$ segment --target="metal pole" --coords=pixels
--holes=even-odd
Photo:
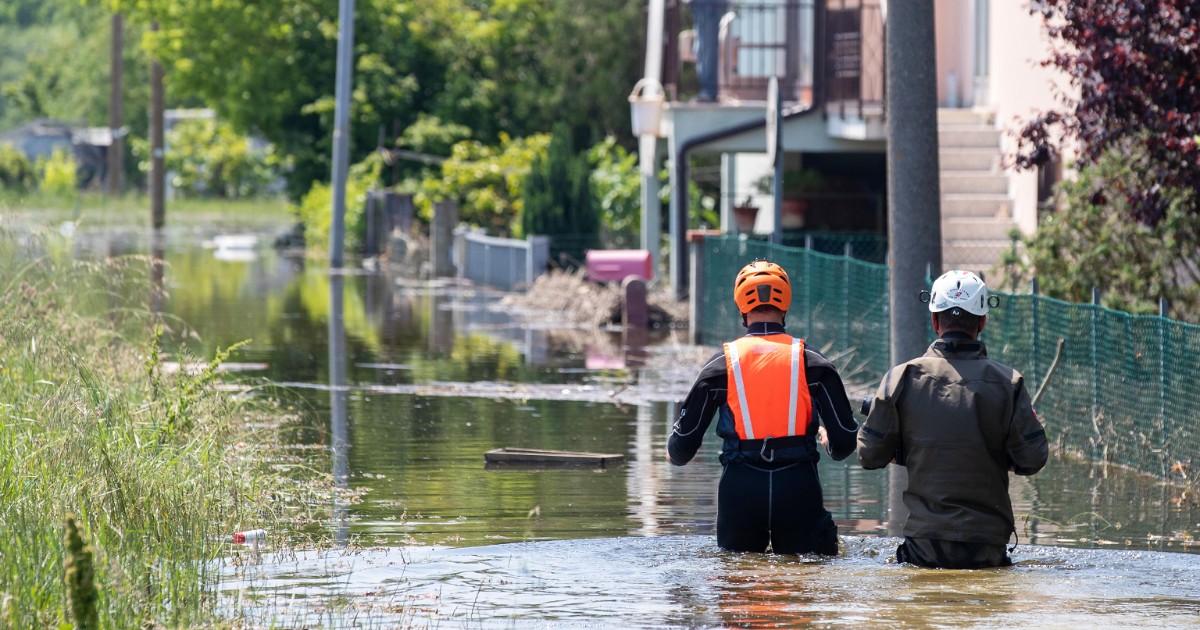
[[[1099,413],[1101,401],[1101,391],[1100,376],[1101,370],[1099,360],[1099,327],[1100,303],[1100,290],[1094,286],[1091,291],[1092,314],[1091,359],[1093,370],[1093,414]]]
[[[887,155],[889,217],[889,271],[891,326],[890,344],[892,363],[897,364],[923,354],[927,344],[928,310],[921,308],[916,298],[925,285],[925,269],[928,264],[935,272],[941,269],[940,195],[936,109],[936,68],[933,0],[913,0],[889,5],[886,20],[886,85],[888,142]]]
[[[1038,371],[1039,329],[1039,304],[1040,300],[1038,279],[1034,277],[1031,282],[1031,375],[1035,380],[1042,377]]]
[[[161,229],[165,222],[165,159],[164,136],[164,101],[163,68],[156,58],[151,63],[150,71],[151,109],[151,145],[152,153],[150,185],[152,224],[154,229]],[[156,21],[151,23],[151,31],[157,31],[160,25]]]
[[[113,13],[111,20],[110,79],[109,127],[111,140],[108,153],[107,179],[108,191],[111,195],[119,195],[123,188],[124,145],[123,135],[121,131],[123,115],[123,19],[122,13]]]
[[[1160,425],[1159,431],[1160,439],[1160,465],[1162,478],[1166,478],[1169,455],[1168,438],[1170,425],[1168,417],[1169,378],[1166,366],[1171,365],[1166,358],[1169,347],[1167,341],[1167,330],[1170,323],[1168,316],[1168,301],[1164,298],[1160,298],[1159,303],[1160,360],[1159,368],[1160,372]]]
[[[335,101],[335,122],[333,134],[332,177],[332,217],[330,239],[330,269],[342,268],[345,230],[345,208],[346,180],[348,168],[350,131],[349,127],[350,107],[350,93],[353,69],[353,31],[355,0],[339,0],[339,34],[337,47]]]

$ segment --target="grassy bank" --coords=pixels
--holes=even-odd
[[[80,219],[96,225],[150,226],[151,220],[150,201],[146,194],[130,193],[115,198],[99,192],[87,192],[68,198],[36,192],[19,193],[0,188],[0,214],[9,219],[22,219],[26,222],[41,223]],[[252,226],[258,224],[286,224],[294,220],[295,216],[286,199],[278,197],[230,200],[212,199],[172,199],[165,202],[164,216],[168,226],[181,222]]]
[[[74,515],[84,540],[94,555],[90,570],[97,592],[96,605],[100,627],[204,626],[215,620],[213,560],[229,553],[227,534],[246,528],[279,526],[287,497],[300,490],[267,469],[279,413],[266,402],[237,399],[213,389],[213,369],[190,375],[163,370],[153,318],[139,305],[118,303],[120,282],[146,283],[149,260],[132,258],[86,264],[70,261],[68,248],[49,237],[15,239],[0,233],[0,379],[0,603],[0,626],[45,627],[74,622],[64,586],[64,534],[68,515]]]

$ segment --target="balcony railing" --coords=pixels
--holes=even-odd
[[[883,15],[878,0],[827,0],[824,15],[826,42],[824,61],[825,112],[829,116],[864,118],[869,115],[883,115],[885,100],[885,33]]]
[[[702,11],[720,16],[716,37],[717,98],[718,102],[765,101],[769,77],[778,76],[780,91],[785,102],[815,107],[825,105],[828,116],[859,116],[877,109],[881,114],[884,100],[884,32],[879,0],[760,0],[751,3],[732,0],[667,0],[663,57],[664,86],[671,101],[689,101],[702,93],[697,68],[697,40],[703,33],[696,22]]]

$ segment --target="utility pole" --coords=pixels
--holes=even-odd
[[[887,155],[889,221],[890,347],[892,364],[898,364],[923,354],[927,346],[929,315],[918,300],[919,292],[924,289],[927,269],[935,276],[941,273],[940,193],[937,124],[936,57],[934,18],[934,0],[908,0],[889,3],[886,18],[886,81],[888,134]]]
[[[346,183],[349,155],[349,142],[350,90],[352,86],[354,18],[355,0],[339,0],[339,32],[336,65],[335,110],[335,123],[333,135],[332,176],[332,212],[330,254],[330,269],[340,269],[343,264]]]
[[[151,138],[152,160],[150,183],[150,195],[153,228],[157,230],[162,228],[165,222],[165,159],[164,136],[164,101],[163,68],[159,60],[155,59],[151,62],[150,72],[151,90]],[[159,28],[158,21],[153,21],[150,29],[156,32]]]
[[[124,145],[122,127],[123,107],[123,16],[119,12],[113,14],[111,20],[110,84],[109,125],[111,141],[107,158],[108,190],[110,194],[116,196],[121,194],[123,187]]]
[[[934,0],[907,0],[888,4],[885,16],[887,121],[888,125],[887,165],[888,181],[890,350],[892,364],[899,364],[923,354],[927,346],[929,312],[919,300],[919,292],[925,288],[926,270],[939,275],[941,266],[940,198],[937,123]],[[888,535],[899,536],[909,515],[901,497],[908,484],[907,468],[891,464],[889,470]]]

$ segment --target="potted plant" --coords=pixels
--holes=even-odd
[[[735,203],[733,209],[734,219],[738,233],[748,233],[752,232],[755,224],[757,215],[759,208],[753,204],[751,196],[747,195],[743,201]]]
[[[805,195],[822,190],[824,184],[823,177],[819,172],[811,169],[798,169],[784,171],[782,186],[781,215],[782,229],[797,229],[804,226],[808,205]],[[774,194],[773,173],[767,173],[756,182],[756,188],[763,194]]]

